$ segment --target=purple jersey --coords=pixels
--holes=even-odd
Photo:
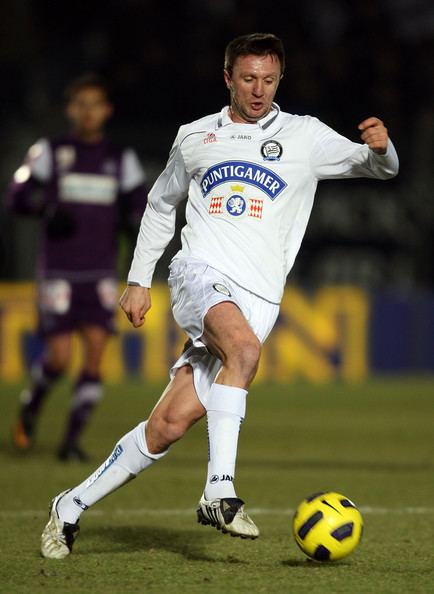
[[[18,169],[10,186],[8,196],[9,202],[18,212],[43,215],[43,233],[39,263],[39,277],[51,279],[64,279],[76,282],[92,281],[115,276],[117,248],[117,233],[121,220],[129,222],[132,227],[138,226],[146,204],[146,192],[144,184],[144,174],[136,154],[130,149],[121,148],[106,140],[95,143],[84,143],[70,134],[53,140],[41,139],[30,149],[23,166]],[[34,190],[42,187],[43,204],[34,201]]]

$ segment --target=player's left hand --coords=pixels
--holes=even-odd
[[[383,122],[379,118],[373,117],[369,117],[363,121],[358,125],[358,129],[362,131],[361,138],[369,147],[372,150],[376,153],[382,155],[386,153],[388,141],[388,131]]]

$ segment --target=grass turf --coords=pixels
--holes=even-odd
[[[177,593],[366,593],[381,594],[434,592],[433,414],[434,382],[431,378],[376,379],[359,385],[257,385],[249,393],[248,414],[241,432],[237,472],[237,489],[262,532],[257,541],[241,541],[196,524],[194,509],[205,479],[207,446],[203,421],[193,428],[163,461],[88,511],[81,520],[82,532],[72,556],[62,561],[49,561],[39,557],[39,539],[49,499],[57,492],[82,480],[108,455],[116,440],[149,412],[161,388],[133,382],[107,387],[106,395],[82,443],[95,459],[91,464],[61,464],[53,456],[64,425],[69,384],[65,382],[56,389],[43,412],[35,448],[24,456],[15,453],[9,443],[10,427],[15,417],[18,386],[1,385],[3,430],[0,445],[0,471],[1,491],[0,592],[7,594],[71,593],[119,594],[133,592],[172,594]],[[307,561],[291,537],[291,516],[300,499],[319,490],[335,490],[348,496],[362,508],[365,522],[364,540],[354,554],[341,562],[324,564]]]

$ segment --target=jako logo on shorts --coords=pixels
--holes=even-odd
[[[241,181],[259,188],[273,200],[282,192],[287,185],[282,178],[271,170],[262,166],[253,163],[241,161],[227,161],[215,165],[207,170],[203,176],[200,183],[202,193],[204,197],[217,186],[223,183],[231,181]]]

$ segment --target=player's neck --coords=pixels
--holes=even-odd
[[[88,144],[96,144],[102,141],[104,137],[104,132],[100,130],[95,131],[78,130],[76,129],[72,131],[73,136],[79,141]]]
[[[265,114],[261,115],[261,117],[255,118],[252,117],[251,119],[241,113],[235,108],[231,105],[229,108],[229,116],[233,123],[238,124],[248,124],[253,125],[258,123],[262,119],[267,116],[269,112]]]
[[[234,109],[231,105],[229,108],[229,116],[231,119],[233,123],[248,124],[257,123],[254,121],[249,121],[241,116],[236,109]]]

